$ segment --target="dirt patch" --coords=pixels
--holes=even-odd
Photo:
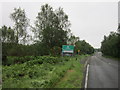
[[[70,73],[75,71],[73,70],[68,70],[65,74],[63,78],[60,80],[62,81],[69,79],[67,78],[69,74]]]
[[[69,73],[70,72],[74,72],[74,70],[68,70],[67,72]]]

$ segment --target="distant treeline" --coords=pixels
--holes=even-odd
[[[80,54],[90,54],[94,52],[94,50],[92,46],[88,44],[85,40],[81,41],[79,38],[72,34],[70,28],[71,24],[69,20],[68,19],[68,15],[66,15],[62,8],[59,8],[55,10],[53,10],[53,8],[47,4],[44,5],[42,5],[40,11],[37,16],[35,21],[35,25],[30,25],[29,22],[30,20],[26,17],[25,10],[23,10],[20,8],[15,8],[13,13],[10,14],[11,21],[12,19],[14,23],[15,23],[13,27],[9,27],[5,26],[5,25],[1,27],[0,32],[2,33],[1,37],[2,45],[2,49],[3,61],[6,57],[7,56],[34,56],[51,55],[60,55],[61,53],[61,49],[62,45],[74,45],[75,47],[75,52],[77,55],[78,51],[79,50],[80,50]],[[30,30],[32,34],[28,33]],[[27,31],[28,29],[29,26],[29,31]]]
[[[101,50],[103,54],[103,55],[110,56],[118,58],[120,58],[120,26],[119,24],[118,31],[119,32],[112,32],[108,35],[110,36],[104,36],[104,39],[101,44],[102,44],[101,49]]]

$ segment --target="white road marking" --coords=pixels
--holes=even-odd
[[[86,76],[85,81],[85,90],[87,88],[88,80],[88,75],[89,67],[89,63],[87,66]]]

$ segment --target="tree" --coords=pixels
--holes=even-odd
[[[79,39],[79,37],[77,37],[74,35],[72,35],[72,32],[70,36],[68,39],[68,44],[71,45],[75,45],[75,44]]]
[[[0,30],[2,34],[1,37],[1,41],[4,42],[6,41],[7,37],[6,38],[7,34],[6,36],[7,31],[7,27],[4,25]]]
[[[40,42],[44,44],[44,47],[45,45],[47,49],[50,49],[56,46],[60,47],[64,44],[67,44],[67,39],[68,39],[67,35],[70,24],[68,18],[68,17],[64,12],[62,8],[56,9],[58,10],[53,11],[53,8],[47,4],[46,4],[42,6],[41,7],[41,11],[39,12],[37,17],[35,18],[37,19],[35,23],[36,27],[35,32],[34,30],[35,35],[38,39]]]
[[[80,54],[90,54],[94,53],[94,48],[88,43],[84,40],[80,40],[82,41],[78,40],[75,44],[75,51],[77,54],[78,50],[80,50]]]
[[[20,43],[21,40],[25,45],[25,40],[27,36],[27,30],[26,29],[28,25],[28,18],[27,18],[24,10],[22,10],[19,6],[18,10],[17,8],[14,8],[14,12],[10,15],[11,19],[13,20],[15,24],[14,27],[16,38],[16,43]]]
[[[118,25],[118,42],[117,47],[119,51],[118,52],[120,57],[120,22]]]
[[[103,44],[101,46],[101,50],[103,54],[104,55],[116,57],[120,57],[120,53],[119,52],[120,48],[118,47],[120,47],[119,38],[119,34],[115,32],[112,32],[108,35],[110,36],[105,36],[104,40],[100,43]]]
[[[14,31],[11,27],[7,27],[4,25],[0,30],[2,34],[1,37],[2,35],[1,39],[3,43],[14,43],[16,38],[15,33],[14,35]]]

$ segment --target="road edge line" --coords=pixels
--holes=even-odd
[[[86,90],[87,86],[88,80],[88,75],[89,67],[89,63],[87,66],[86,76],[85,81],[85,86],[84,86]]]

